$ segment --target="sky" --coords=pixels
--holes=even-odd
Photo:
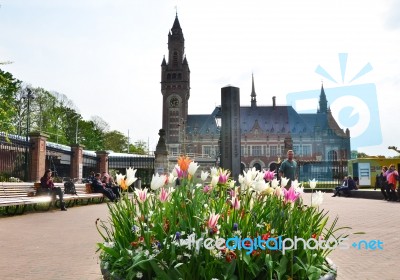
[[[250,105],[251,79],[253,73],[258,105],[271,105],[275,95],[278,105],[292,105],[299,111],[318,107],[310,98],[310,92],[318,93],[323,83],[332,112],[343,129],[350,127],[350,132],[357,136],[351,147],[371,155],[397,156],[396,151],[388,150],[388,146],[400,146],[399,102],[400,86],[400,0],[329,0],[279,1],[251,0],[247,1],[225,0],[181,1],[173,0],[0,0],[0,60],[13,62],[0,67],[26,83],[64,94],[73,101],[85,120],[98,115],[109,124],[112,130],[118,130],[130,137],[131,143],[140,140],[148,142],[150,150],[154,150],[158,140],[158,132],[162,124],[161,63],[164,55],[168,54],[168,34],[177,13],[185,39],[185,50],[191,73],[191,89],[189,103],[189,114],[209,114],[220,101],[221,88],[229,84],[240,88],[241,105]]]

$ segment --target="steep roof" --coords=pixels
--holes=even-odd
[[[199,134],[203,135],[208,134],[219,134],[219,130],[217,126],[215,121],[215,117],[211,114],[209,115],[188,115],[187,119],[186,132],[186,133],[191,134]]]
[[[312,127],[309,126],[291,106],[259,106],[257,107],[241,107],[240,113],[241,125],[241,129],[242,133],[247,133],[252,131],[256,123],[262,131],[268,133],[309,133],[313,131]]]
[[[329,109],[326,113],[306,114],[299,114],[304,120],[304,121],[308,123],[310,127],[319,127],[320,130],[328,130],[328,129],[335,133],[338,136],[343,137],[347,137],[347,136],[345,132],[342,128],[340,128],[335,119],[334,119],[330,110]]]
[[[177,14],[172,27],[171,30],[173,34],[180,33],[182,33],[182,31],[178,18]]]
[[[320,131],[326,130],[330,130],[336,135],[342,137],[346,137],[346,133],[339,126],[333,117],[330,111],[326,113],[304,114],[298,114],[292,106],[262,106],[258,107],[242,106],[240,109],[240,118],[241,134],[252,133],[256,128],[260,133],[281,134],[310,134],[314,133],[314,128],[318,126]],[[202,135],[209,134],[218,134],[219,130],[215,121],[215,116],[219,113],[218,108],[216,108],[211,115],[188,115],[187,122],[187,134],[198,134]]]

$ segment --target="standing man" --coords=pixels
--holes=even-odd
[[[284,160],[281,165],[279,169],[279,173],[280,177],[285,177],[290,179],[290,182],[289,180],[288,185],[290,188],[292,181],[293,181],[297,179],[297,163],[293,158],[294,154],[293,150],[288,150],[287,155],[287,159]]]

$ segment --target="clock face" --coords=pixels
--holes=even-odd
[[[170,102],[170,106],[173,107],[177,107],[179,105],[179,101],[176,97],[172,97],[174,98],[171,98]]]

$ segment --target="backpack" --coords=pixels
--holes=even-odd
[[[71,181],[69,181],[64,183],[64,194],[70,194],[77,195],[76,189],[74,183]]]

